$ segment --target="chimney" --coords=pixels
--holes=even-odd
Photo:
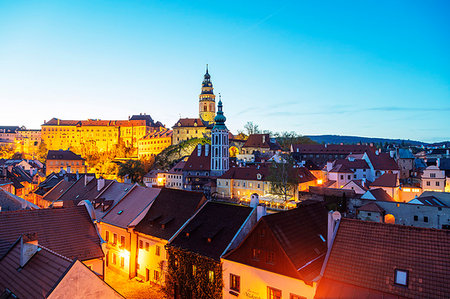
[[[390,151],[390,157],[393,158],[394,158],[395,152],[396,151]]]
[[[250,205],[251,208],[254,208],[258,206],[259,202],[259,195],[257,193],[253,193],[251,196]]]
[[[341,218],[341,214],[337,211],[330,211],[328,214],[328,220],[327,239],[327,248],[330,248],[332,244],[334,233],[335,233],[335,229],[337,224]]]
[[[333,162],[327,162],[327,172],[329,172],[333,167]]]
[[[60,119],[57,119],[57,125],[60,125]]]
[[[265,216],[266,215],[267,215],[266,205],[263,203],[257,205],[257,221],[259,221],[261,217]]]
[[[20,267],[24,267],[25,265],[39,249],[38,244],[38,238],[37,233],[26,233],[28,234],[24,234],[21,236],[20,245]]]
[[[201,156],[201,149],[202,145],[200,144],[198,144],[198,156]]]
[[[85,174],[84,178],[85,180],[85,186],[96,176],[92,174]]]
[[[325,144],[324,147],[327,148],[327,144]]]
[[[436,165],[439,169],[440,165],[440,158],[437,158],[436,161]]]
[[[102,177],[100,177],[97,181],[97,191],[98,191],[102,190],[105,185],[105,179]]]
[[[262,138],[262,142],[264,145],[265,141],[265,135],[263,135]]]
[[[209,153],[209,144],[205,144],[205,157],[207,157]]]
[[[379,154],[379,152],[378,148],[375,152],[375,153],[378,157]]]
[[[76,179],[78,182],[79,178],[79,172],[77,169],[76,174]]]
[[[446,156],[448,157],[450,155],[450,151],[448,148],[446,151]]]

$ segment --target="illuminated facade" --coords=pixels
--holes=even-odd
[[[217,115],[214,119],[215,124],[212,130],[211,135],[211,175],[216,176],[220,176],[226,172],[229,168],[229,139],[228,130],[225,124],[226,118],[223,114],[222,109],[222,102],[220,98],[218,105],[218,110]]]
[[[71,151],[66,151],[60,150],[56,151],[54,150],[50,150],[47,155],[46,166],[46,175],[53,173],[51,172],[59,173],[62,169],[69,173],[86,173],[86,169],[85,160],[80,156],[75,154]]]
[[[149,133],[159,130],[160,125],[145,119],[138,119],[134,116],[128,120],[100,120],[96,119],[80,120],[63,120],[54,118],[42,125],[41,136],[46,145],[48,150],[68,149],[68,148],[80,154],[82,148],[87,151],[99,152],[110,151],[114,149],[119,143],[123,143],[126,147],[137,147],[137,141]]]
[[[213,92],[213,86],[210,79],[211,77],[208,71],[208,66],[206,72],[204,76],[204,80],[202,83],[201,93],[199,96],[199,115],[202,121],[209,123],[213,123],[215,115],[215,96]]]
[[[18,130],[16,135],[14,141],[15,150],[19,152],[31,155],[35,155],[38,151],[39,147],[41,143],[41,130],[24,130],[20,129],[22,130]]]
[[[148,134],[138,141],[138,157],[141,159],[145,158],[149,158],[157,155],[166,148],[172,144],[172,137],[173,131],[169,129],[163,129],[163,130],[151,133]]]

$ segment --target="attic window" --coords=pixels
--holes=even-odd
[[[407,286],[408,284],[408,271],[404,270],[396,269],[395,272],[395,284],[403,286]]]
[[[320,239],[324,242],[326,242],[325,238],[320,234],[319,235]]]
[[[121,210],[116,214],[121,215],[123,212],[123,210]]]

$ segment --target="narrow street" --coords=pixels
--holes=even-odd
[[[128,277],[118,274],[106,268],[106,277],[105,281],[118,292],[123,296],[128,299],[142,299],[147,298],[154,299],[165,298],[163,293],[158,285],[147,282],[140,281],[136,278],[129,280]]]

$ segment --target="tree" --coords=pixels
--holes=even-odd
[[[143,176],[146,174],[143,163],[141,161],[137,160],[128,160],[127,162],[119,164],[119,168],[118,175],[119,177],[123,178],[126,176],[134,183],[142,183]]]
[[[13,147],[8,145],[2,145],[4,146],[0,146],[0,158],[7,159],[11,159],[14,155],[15,153]]]
[[[286,132],[276,133],[275,132],[274,136],[282,148],[284,150],[288,152],[292,144],[316,144],[318,143],[314,141],[307,137],[299,135],[294,131],[289,132],[285,131]]]
[[[272,193],[283,196],[286,202],[288,196],[296,192],[299,181],[297,173],[297,169],[294,161],[291,157],[287,156],[282,158],[286,161],[280,163],[272,162],[269,171],[268,180],[271,185],[271,189]]]
[[[37,152],[37,158],[40,162],[44,163],[45,162],[47,157],[48,151],[47,147],[44,141],[40,141],[42,142],[40,143]]]
[[[260,130],[258,125],[253,123],[254,122],[247,122],[244,126],[245,131],[246,129],[247,135],[262,133],[261,132],[261,130]]]

